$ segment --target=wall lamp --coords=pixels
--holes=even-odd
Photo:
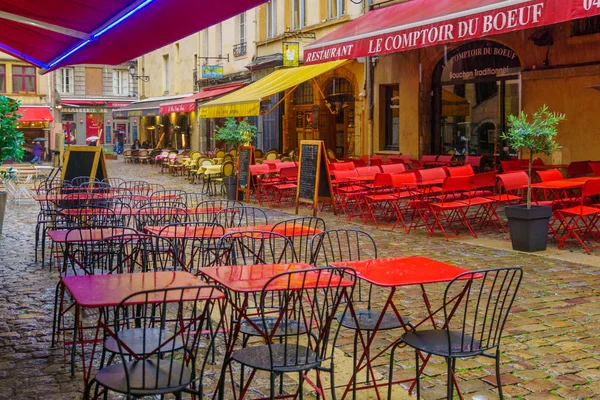
[[[149,76],[136,75],[136,67],[134,63],[132,61],[129,66],[129,72],[130,76],[134,79],[142,80],[143,82],[147,82],[151,79],[150,78]]]

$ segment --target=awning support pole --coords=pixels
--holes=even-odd
[[[263,113],[260,114],[262,115],[268,114],[270,113],[278,106],[289,96],[293,93],[295,92],[299,85],[297,85],[283,97],[270,109],[267,111]]]

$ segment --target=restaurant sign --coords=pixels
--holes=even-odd
[[[217,78],[222,78],[224,74],[223,66],[215,65],[202,65],[202,77],[203,79],[212,78],[210,79]]]
[[[185,103],[171,104],[161,104],[159,110],[159,114],[180,113],[185,113],[194,111],[196,105],[195,101],[189,101]]]
[[[416,0],[372,11],[343,26],[320,40],[304,48],[304,64],[310,64],[406,51],[441,44],[468,40],[520,30],[544,26],[600,14],[600,0],[507,0],[492,2],[487,0],[483,5],[474,1],[465,1],[473,5],[458,11],[454,5],[456,0]],[[448,14],[422,20],[410,19],[411,9],[425,7],[448,8]]]
[[[447,60],[443,66],[442,77],[442,81],[447,82],[459,80],[469,80],[486,77],[496,77],[517,74],[520,70],[520,62],[516,53],[511,49],[499,43],[491,41],[474,41],[459,47],[447,55]]]

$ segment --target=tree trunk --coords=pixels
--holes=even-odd
[[[533,152],[533,150],[530,150],[529,166],[527,194],[527,208],[531,210],[531,190],[532,172]]]

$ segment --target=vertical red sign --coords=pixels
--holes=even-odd
[[[104,115],[99,113],[94,114],[86,114],[86,138],[93,137],[100,137],[100,143],[102,144],[104,141],[103,127],[104,125]]]

